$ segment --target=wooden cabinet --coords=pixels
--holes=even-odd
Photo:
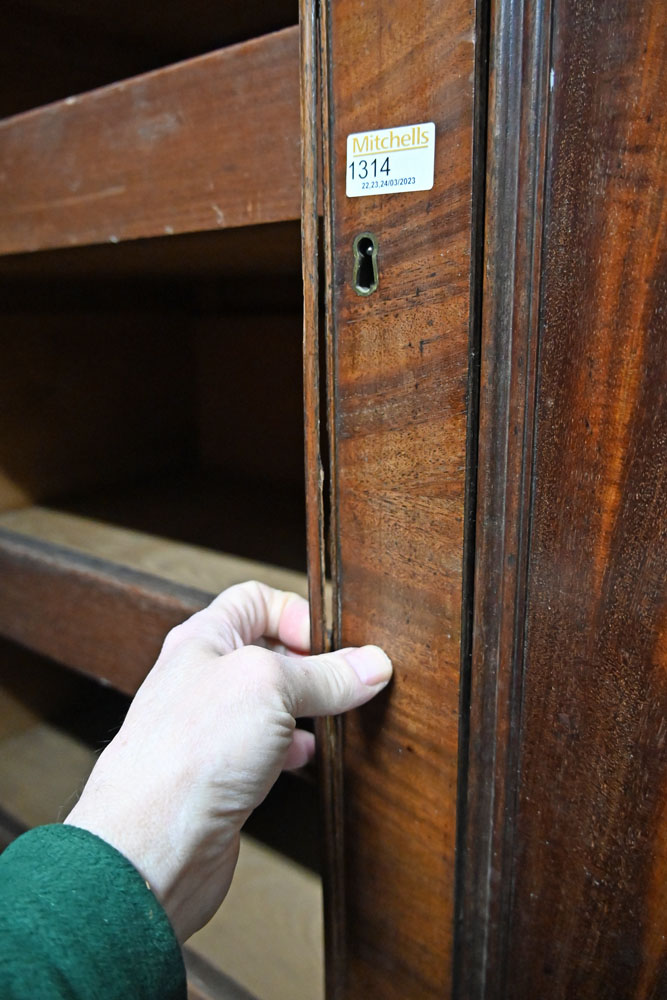
[[[341,814],[332,823],[332,871],[340,874],[337,938],[347,949],[332,996],[521,998],[656,997],[667,994],[664,840],[665,716],[665,276],[664,187],[665,117],[660,98],[665,62],[665,15],[660,3],[616,8],[590,3],[421,4],[340,2],[329,5],[325,22],[330,244],[334,576],[341,641],[376,638],[394,654],[397,680],[384,699],[343,721],[339,737]],[[345,136],[360,130],[436,121],[436,182],[428,193],[345,198]],[[362,230],[375,234],[380,270],[378,291],[361,299],[353,293],[350,248]]]
[[[42,645],[27,609],[40,578],[50,592],[57,577],[65,604],[80,599],[69,587],[77,574],[89,595],[89,576],[100,571],[114,592],[128,589],[114,570],[84,561],[99,558],[170,580],[169,614],[178,616],[232,579],[259,569],[180,550],[169,556],[156,543],[97,535],[96,520],[281,566],[277,579],[303,592],[305,565],[301,375],[301,300],[298,220],[300,201],[298,26],[294,26],[6,119],[0,126],[3,164],[2,269],[5,294],[3,345],[0,505],[5,509],[6,574],[35,570],[32,584],[4,589],[6,633],[74,666],[94,672],[127,691],[134,689],[143,667],[131,678],[120,675],[129,661],[119,648],[110,663],[93,666],[89,651],[60,650],[47,612]],[[58,569],[61,556],[46,552],[51,543],[79,551],[82,573]],[[138,628],[145,651],[155,648],[166,619],[158,612],[154,629]],[[265,94],[260,113],[255,107],[257,93]],[[212,575],[206,578],[201,560],[208,559]],[[173,585],[187,586],[177,597]]]
[[[664,14],[660,2],[612,7],[579,0],[551,2],[334,1],[301,8],[301,60],[295,10],[256,38],[233,36],[235,9],[220,24],[234,45],[164,67],[128,80],[7,119],[0,127],[3,173],[0,271],[7,291],[3,341],[0,631],[17,642],[131,692],[148,667],[164,631],[228,582],[251,574],[303,590],[308,562],[315,645],[378,642],[392,654],[397,674],[389,691],[361,711],[319,725],[328,999],[657,998],[667,994],[665,878],[665,459]],[[435,180],[430,190],[346,197],[348,134],[434,122]],[[355,244],[364,233],[372,237],[379,281],[370,295],[355,290]],[[175,45],[178,32],[156,24],[151,58]],[[139,21],[121,64],[128,65],[152,34]],[[303,508],[302,464],[305,425],[306,502]],[[172,4],[165,25],[179,23]]]

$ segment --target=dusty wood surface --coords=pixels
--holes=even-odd
[[[183,544],[163,538],[42,507],[28,507],[0,514],[0,528],[37,540],[62,546],[83,554],[107,561],[178,584],[214,594],[236,583],[256,578],[279,589],[294,591],[306,597],[307,583],[305,575],[252,560],[211,551],[201,547]]]
[[[187,1000],[259,1000],[240,986],[209,962],[190,950],[186,944],[183,953],[187,977]]]
[[[298,28],[288,29],[20,115],[0,122],[0,154],[3,164],[0,192],[0,253],[6,254],[52,247],[98,243],[299,218],[299,206]]]
[[[367,3],[362,7],[343,0],[331,6],[329,71],[333,129],[331,139],[334,236],[334,494],[341,639],[344,644],[372,642],[385,646],[395,665],[395,680],[386,694],[345,720],[344,761],[347,963],[340,997],[441,998],[450,990],[454,905],[457,762],[470,276],[474,47],[474,10],[461,2]],[[347,199],[345,193],[346,137],[351,132],[431,121],[436,123],[435,187],[431,191]],[[370,230],[378,239],[379,288],[367,298],[357,296],[352,286],[353,238]]]
[[[154,662],[167,631],[209,602],[209,595],[202,591],[183,587],[54,545],[41,542],[0,529],[0,628],[3,635],[59,662],[92,675],[126,693],[134,693]]]
[[[242,841],[239,861],[228,897],[212,921],[189,941],[189,948],[218,966],[260,1000],[323,1000],[324,985],[321,882],[318,876],[253,839],[246,836]]]
[[[0,808],[25,828],[62,821],[73,806],[91,771],[95,761],[94,752],[68,734],[45,722],[36,722],[0,741]],[[11,717],[15,711],[3,690],[0,694],[0,714]]]
[[[665,482],[667,355],[665,348],[666,257],[664,187],[667,135],[663,95],[667,62],[664,5],[652,2],[641,9],[566,2],[551,8],[532,5],[497,22],[495,87],[505,89],[505,113],[489,132],[503,153],[491,174],[486,214],[492,224],[482,359],[482,416],[478,575],[471,733],[471,775],[468,849],[486,854],[486,883],[468,884],[477,906],[468,925],[481,948],[468,957],[476,975],[467,979],[463,998],[647,1000],[667,995],[666,655],[667,486]],[[474,825],[486,808],[491,830]]]

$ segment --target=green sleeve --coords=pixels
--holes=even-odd
[[[128,1000],[186,1000],[184,965],[180,949],[165,912],[137,870],[119,852],[97,836],[72,826],[54,825],[36,828],[15,840],[0,857],[0,996],[5,1000],[92,1000]]]

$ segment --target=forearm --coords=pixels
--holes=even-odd
[[[185,1000],[185,974],[180,949],[164,911],[136,869],[113,847],[88,832],[67,825],[38,828],[20,838],[0,856],[0,995],[7,1000],[59,1000],[64,997],[74,1000],[125,1000],[128,996],[142,1000]]]

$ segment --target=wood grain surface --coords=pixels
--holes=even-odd
[[[280,309],[266,302],[263,311],[246,315],[231,290],[229,310],[217,297],[223,281],[212,281],[216,288],[195,282],[131,280],[108,281],[21,282],[20,303],[13,303],[13,283],[0,341],[0,510],[39,502],[155,534],[305,571],[302,369],[298,286],[294,313],[291,293]]]
[[[3,163],[0,191],[0,254],[222,228],[299,218],[298,28],[288,29],[10,118],[0,124],[0,157]]]
[[[343,644],[378,643],[393,657],[396,678],[388,691],[369,706],[345,719],[344,772],[347,961],[336,997],[422,998],[446,997],[450,988],[454,902],[457,763],[470,277],[475,12],[462,2],[368,2],[363,6],[342,0],[329,6],[328,88],[331,120],[330,158],[333,223],[333,287],[334,533],[339,639]],[[349,133],[433,121],[436,126],[435,186],[429,191],[346,199],[346,138]],[[356,295],[353,285],[353,238],[367,230],[378,240],[379,288],[367,298]]]
[[[667,235],[664,191],[667,160],[667,12],[659,0],[643,5],[641,16],[629,6],[607,8],[570,1],[558,5],[553,38],[554,83],[548,181],[533,515],[530,551],[514,897],[507,991],[517,997],[637,1000],[667,996],[667,484],[666,480],[667,416]]]
[[[299,0],[300,39],[302,160],[301,184],[302,192],[303,359],[304,435],[304,462],[306,473],[306,526],[309,598],[311,614],[311,647],[314,652],[326,652],[331,648],[330,607],[326,585],[327,530],[324,499],[325,479],[323,453],[322,401],[324,380],[322,370],[323,349],[321,329],[322,298],[320,292],[320,224],[318,204],[322,181],[321,137],[322,133],[321,62],[322,48],[320,6],[317,0]],[[345,962],[343,925],[344,901],[342,835],[341,763],[338,738],[340,722],[334,718],[315,719],[319,792],[322,866],[325,963],[324,990],[328,998],[339,992]]]
[[[539,312],[543,194],[545,185],[547,116],[549,87],[550,7],[537,4],[518,5],[494,4],[489,29],[489,56],[480,369],[473,625],[467,733],[461,744],[461,776],[460,843],[455,986],[455,997],[505,996],[500,985],[506,956],[508,912],[511,906],[512,824],[517,768],[517,736],[521,685],[520,652],[524,625]]]
[[[667,751],[664,744],[667,713],[667,558],[665,457],[667,441],[665,318],[667,287],[664,186],[667,140],[664,99],[667,60],[664,4],[605,6],[568,0],[558,4],[497,4],[493,30],[487,264],[482,370],[479,515],[468,827],[469,930],[476,942],[460,984],[460,997],[526,1000],[657,1000],[667,995]]]

